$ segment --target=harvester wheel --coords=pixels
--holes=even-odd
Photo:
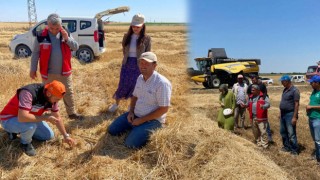
[[[207,81],[202,83],[205,88],[210,88],[210,87]]]
[[[220,79],[216,76],[212,76],[212,84],[213,88],[219,88],[219,87],[221,83]]]
[[[245,75],[244,80],[243,82],[247,84],[249,86],[251,84],[252,84],[251,78],[247,76],[246,77]]]

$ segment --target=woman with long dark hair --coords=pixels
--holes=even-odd
[[[151,38],[146,33],[146,27],[144,23],[144,16],[139,13],[134,15],[127,33],[124,35],[122,43],[123,54],[123,58],[118,87],[113,97],[117,101],[109,107],[108,111],[113,112],[117,110],[121,99],[127,99],[131,97],[138,77],[140,75],[140,71],[138,67],[138,59],[142,53],[146,52],[151,51]]]

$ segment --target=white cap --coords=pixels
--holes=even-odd
[[[146,53],[142,53],[139,59],[143,59],[151,63],[153,62],[157,62],[157,56],[152,52],[144,52]]]
[[[136,26],[141,27],[144,23],[144,15],[143,15],[139,13],[135,15],[134,15],[131,22],[131,26]]]
[[[240,74],[236,77],[239,78],[243,78],[243,76],[244,75]]]

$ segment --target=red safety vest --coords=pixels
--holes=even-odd
[[[17,92],[10,100],[4,108],[0,113],[0,120],[7,120],[13,117],[17,117],[19,108],[22,109],[29,111],[29,113],[33,114],[37,116],[41,116],[45,111],[51,110],[51,109],[53,105],[49,102],[48,101],[44,95],[44,85],[42,84],[31,84],[26,86],[25,86],[17,90]],[[32,96],[32,105],[31,109],[28,109],[19,107],[19,92],[22,90],[26,90],[30,92]]]
[[[265,99],[262,92],[260,92],[258,102],[257,100],[256,109],[256,121],[260,121],[259,122],[263,121],[267,121],[268,119],[268,110],[266,109],[261,109],[260,107],[265,104],[265,100],[263,99]],[[253,119],[252,111],[253,101],[252,102],[253,98],[253,95],[251,94],[249,98],[249,107],[248,107],[249,109],[250,119]]]
[[[48,77],[48,68],[50,57],[52,47],[50,38],[48,32],[48,27],[46,27],[41,33],[41,34],[37,36],[38,41],[40,45],[40,52],[39,59],[40,57],[39,63],[40,69],[40,73],[43,79],[47,79]],[[72,68],[71,67],[71,57],[72,57],[70,48],[67,44],[66,42],[62,42],[62,35],[61,38],[61,48],[63,60],[62,69],[62,75],[66,76],[70,76]]]

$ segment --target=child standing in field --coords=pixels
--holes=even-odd
[[[150,36],[146,35],[146,28],[144,22],[144,15],[139,13],[134,15],[130,26],[128,32],[124,35],[122,43],[123,57],[119,83],[116,91],[113,97],[116,101],[114,104],[109,107],[108,112],[114,112],[118,109],[119,103],[121,99],[127,99],[131,97],[136,83],[137,78],[140,74],[140,69],[139,71],[137,57],[140,57],[141,54],[145,52],[151,51],[151,40]]]

